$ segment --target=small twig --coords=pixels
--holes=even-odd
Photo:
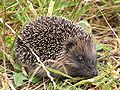
[[[42,87],[44,84],[45,83],[49,81],[48,78],[45,82],[44,80],[44,83],[38,82],[40,83],[34,84],[31,88],[30,86],[29,90],[37,90],[41,88],[39,87]],[[34,88],[35,89],[33,89],[33,88]]]
[[[7,79],[7,82],[11,89],[12,90],[16,90],[11,80],[9,80],[9,78],[5,75],[3,73],[3,77]]]
[[[115,70],[119,65],[120,67],[120,62],[118,61],[112,56],[111,58],[117,62],[117,66],[116,64],[114,68]]]
[[[14,35],[16,33],[6,22],[5,24],[12,32]],[[3,23],[2,17],[1,19],[0,17],[0,22]]]
[[[12,5],[5,9],[7,10],[11,8],[16,6],[17,5],[19,4],[17,3],[16,3]],[[5,11],[5,10],[1,11],[0,10],[0,14]]]
[[[81,0],[80,0],[78,4],[74,9],[72,12],[71,17],[72,18],[76,17],[75,16],[75,13],[79,8],[80,7],[82,6]]]
[[[33,13],[34,17],[37,17],[38,16],[36,10],[34,8],[32,3],[30,2],[32,1],[27,1],[27,4],[30,4],[28,6],[31,12]]]
[[[55,2],[52,0],[50,0],[49,7],[48,9],[47,16],[52,16],[54,6]]]
[[[23,11],[24,9],[20,4],[19,0],[15,0],[17,1],[17,4],[18,2],[20,7]],[[25,13],[25,14],[29,20],[30,20],[30,19],[26,12]]]
[[[12,56],[11,56],[4,51],[4,50],[0,48],[0,51],[2,51],[4,55],[5,55],[8,60],[10,60],[11,63],[14,67],[14,60],[12,58]]]
[[[41,65],[45,71],[46,71],[47,75],[50,79],[53,84],[54,88],[54,90],[56,90],[56,84],[53,79],[53,78],[50,74],[50,73],[46,68],[44,64],[42,63],[40,59],[34,52],[31,48],[29,48],[32,53],[36,58],[37,60]]]
[[[40,9],[40,15],[44,15],[44,11],[42,3],[43,0],[38,0],[39,5]]]
[[[30,77],[29,81],[27,85],[27,90],[29,88],[30,84],[33,79],[35,75],[38,71],[40,68],[41,67],[37,67],[34,71],[31,77]]]

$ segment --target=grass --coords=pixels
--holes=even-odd
[[[32,0],[34,1],[28,0],[1,0],[0,5],[0,90],[16,90],[20,89],[21,90],[26,88],[29,90],[42,90],[44,89],[49,90],[53,90],[53,83],[48,79],[41,79],[33,76],[31,80],[29,77],[24,70],[24,72],[21,71],[21,66],[18,65],[14,63],[14,55],[13,51],[15,38],[17,37],[18,33],[23,25],[27,22],[37,17],[46,15],[50,16],[53,15],[67,18],[76,22],[82,25],[82,26],[86,28],[86,30],[91,31],[96,39],[97,57],[98,64],[97,64],[99,71],[99,75],[96,77],[89,79],[84,80],[78,77],[79,78],[72,78],[69,76],[57,71],[51,69],[49,70],[65,76],[69,78],[61,81],[59,80],[54,80],[56,84],[57,90],[120,90],[120,1],[118,0],[105,0],[91,1],[85,2],[78,0]]]

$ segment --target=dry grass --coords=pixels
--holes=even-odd
[[[27,88],[29,90],[53,90],[53,86],[52,82],[48,79],[33,78],[32,82],[29,83],[29,80],[30,76],[28,75],[24,75],[19,66],[19,65],[14,64],[14,56],[13,51],[15,38],[18,36],[17,32],[19,32],[21,27],[27,22],[31,20],[36,17],[47,15],[52,15],[65,17],[69,19],[73,20],[79,23],[84,26],[88,30],[92,30],[92,32],[96,39],[97,56],[98,64],[99,74],[97,77],[85,80],[80,80],[80,78],[74,78],[66,79],[62,81],[58,80],[54,81],[56,82],[57,90],[111,90],[120,90],[120,1],[118,0],[94,0],[90,0],[85,2],[78,0],[53,0],[55,1],[49,0],[32,0],[34,1],[28,0],[3,0],[1,1],[0,2],[0,90],[23,90]]]

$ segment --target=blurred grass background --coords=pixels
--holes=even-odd
[[[29,90],[53,90],[53,86],[49,79],[45,79],[35,78],[35,76],[30,84],[29,82],[29,78],[31,78],[27,75],[24,75],[19,66],[19,65],[14,64],[14,56],[13,51],[15,38],[17,37],[17,34],[20,30],[25,24],[26,22],[30,21],[35,18],[41,16],[52,16],[64,17],[73,21],[79,24],[83,27],[88,31],[92,32],[95,38],[97,53],[97,59],[98,63],[97,65],[99,70],[99,74],[97,77],[85,80],[81,80],[78,78],[71,79],[71,78],[60,81],[61,80],[55,80],[57,88],[57,90],[120,90],[120,0],[0,0],[0,90],[23,90],[27,88]]]

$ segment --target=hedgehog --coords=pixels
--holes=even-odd
[[[14,48],[16,61],[18,64],[18,62],[22,63],[25,67],[29,69],[28,71],[31,71],[38,67],[38,62],[36,58],[32,53],[29,48],[29,46],[44,64],[46,67],[54,69],[69,75],[73,77],[80,77],[91,78],[95,76],[97,76],[98,73],[96,63],[97,63],[96,56],[96,47],[94,42],[93,37],[90,33],[86,32],[85,31],[81,26],[74,22],[66,19],[64,18],[52,16],[51,17],[47,16],[43,16],[33,20],[25,25],[21,30],[19,34],[19,35],[22,39],[22,40],[19,38],[16,39],[15,44],[15,50]],[[37,74],[38,76],[43,77],[47,77],[47,75],[41,66],[38,71]],[[58,75],[54,73],[50,73],[55,77],[58,77]]]

